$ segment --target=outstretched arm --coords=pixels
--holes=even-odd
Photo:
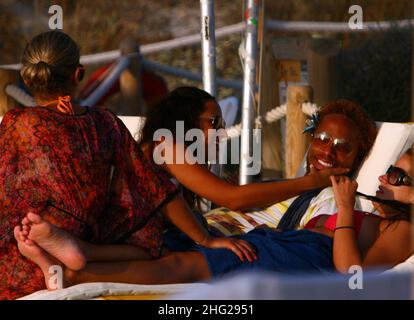
[[[327,169],[319,172],[313,171],[309,174],[303,177],[283,181],[256,183],[240,186],[229,183],[213,174],[205,167],[201,165],[184,163],[185,164],[167,164],[163,166],[183,185],[188,189],[218,205],[226,207],[232,210],[242,210],[257,207],[264,207],[287,199],[297,195],[305,191],[330,185],[329,175],[342,174],[347,173],[347,169],[338,168],[334,169]]]

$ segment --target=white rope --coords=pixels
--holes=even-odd
[[[283,104],[274,108],[266,113],[265,118],[266,123],[272,123],[277,121],[284,117],[285,117],[286,113],[287,105]],[[308,116],[310,116],[321,108],[317,106],[318,105],[307,102],[302,104],[302,112]],[[241,134],[241,123],[225,129],[227,133],[228,138],[232,138],[237,137]],[[257,117],[255,120],[256,126],[261,126],[261,118]]]

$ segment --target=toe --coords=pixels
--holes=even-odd
[[[26,245],[31,246],[35,245],[35,242],[27,238],[28,239],[24,239],[26,240],[24,241]]]
[[[14,236],[17,241],[22,241],[21,238],[21,227],[22,226],[18,225],[14,228]]]
[[[42,222],[43,221],[42,217],[38,215],[31,212],[30,211],[27,215],[28,220],[32,223],[38,224]]]
[[[30,220],[26,217],[24,217],[22,221],[22,225],[24,226],[28,225],[27,226],[30,224]]]

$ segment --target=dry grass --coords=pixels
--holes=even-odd
[[[64,12],[64,31],[68,33],[80,44],[83,54],[93,53],[116,49],[123,38],[132,37],[142,44],[150,43],[199,32],[199,0],[122,0],[118,1],[106,0],[58,0],[54,1],[40,0],[0,0],[0,64],[17,62],[25,43],[35,34],[48,29],[48,9],[51,4],[61,5]],[[414,0],[367,0],[363,1],[349,0],[265,0],[267,15],[273,19],[327,21],[345,21],[349,20],[348,7],[353,4],[360,4],[364,8],[364,20],[381,20],[410,18]],[[241,78],[242,72],[237,51],[241,39],[240,35],[235,35],[217,42],[217,62],[219,75],[226,78]],[[201,71],[201,54],[198,46],[194,46],[151,55],[146,58],[197,72]],[[243,0],[216,0],[216,25],[220,27],[241,21],[243,17]],[[170,88],[185,84],[201,85],[184,79],[166,76]],[[220,90],[220,96],[232,94],[232,90]]]

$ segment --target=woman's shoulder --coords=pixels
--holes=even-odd
[[[119,127],[121,125],[122,127],[123,123],[122,120],[111,110],[108,108],[104,106],[95,106],[97,107],[90,108],[90,113],[93,117],[97,117],[104,121],[106,123],[110,123],[115,126]]]
[[[23,123],[25,122],[34,124],[38,122],[42,118],[40,109],[32,107],[17,107],[13,109],[8,111],[3,117],[2,122],[2,126],[8,126],[12,125],[16,123]]]
[[[410,221],[404,220],[394,220],[383,218],[382,218],[380,222],[380,231],[382,232],[397,233],[409,233],[411,232],[412,224]]]

